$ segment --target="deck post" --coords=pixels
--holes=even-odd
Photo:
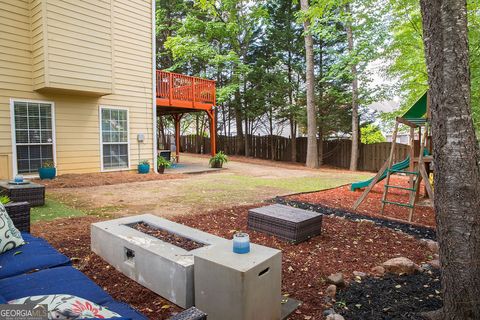
[[[215,110],[213,106],[212,109],[207,111],[207,115],[209,116],[210,122],[210,134],[211,150],[211,154],[213,157],[216,153],[216,127]]]
[[[175,125],[175,135],[176,153],[176,160],[177,164],[179,162],[180,144],[180,121],[183,115],[184,114],[174,114],[173,117]]]

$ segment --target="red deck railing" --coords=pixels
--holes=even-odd
[[[215,104],[216,100],[215,81],[201,78],[184,75],[180,74],[157,70],[156,75],[157,106],[175,107],[184,108],[196,108],[210,110]]]

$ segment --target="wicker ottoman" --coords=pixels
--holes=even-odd
[[[320,234],[322,225],[322,214],[315,212],[278,204],[252,209],[248,213],[248,227],[251,229],[273,235],[296,244]]]
[[[0,181],[0,189],[1,193],[8,196],[12,202],[21,202],[25,201],[29,202],[30,206],[40,206],[44,205],[45,201],[45,187],[42,185],[34,183],[31,183],[20,185],[9,184],[8,181]]]
[[[23,232],[30,232],[30,206],[28,202],[11,202],[4,205],[5,208],[9,216],[14,224],[16,228]]]

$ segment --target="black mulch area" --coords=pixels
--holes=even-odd
[[[205,245],[201,243],[195,241],[181,236],[167,231],[159,228],[154,227],[148,224],[143,222],[139,222],[131,225],[132,228],[161,240],[189,251],[203,247]]]
[[[440,294],[440,271],[426,271],[426,272],[409,275],[398,276],[396,275],[387,275],[383,278],[367,278],[359,282],[353,282],[345,289],[339,291],[336,296],[335,311],[350,320],[382,320],[398,319],[419,320],[423,319],[420,313],[436,310],[441,308],[443,304]]]
[[[273,202],[290,206],[302,209],[309,210],[321,213],[325,215],[333,215],[346,218],[353,221],[362,219],[371,221],[380,226],[385,227],[406,233],[420,239],[422,238],[436,240],[436,234],[435,230],[431,228],[413,225],[406,223],[373,217],[338,208],[333,208],[323,205],[292,200],[288,200],[283,197],[276,197]]]

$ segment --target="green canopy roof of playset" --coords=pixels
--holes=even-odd
[[[408,120],[408,121],[418,125],[424,124],[426,122],[428,97],[428,92],[427,90],[418,101],[414,104],[410,108],[401,118]]]

